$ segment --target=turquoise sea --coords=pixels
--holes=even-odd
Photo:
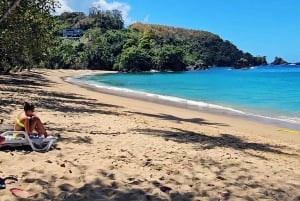
[[[99,75],[87,75],[74,78],[75,81],[84,84],[90,85],[104,92],[146,99],[152,101],[161,102],[196,109],[203,110],[244,117],[257,119],[278,124],[283,123],[287,123],[291,124],[293,128],[300,129],[300,66],[264,66],[256,67],[246,70],[233,70],[227,67],[210,68],[210,70],[202,71],[174,72],[162,73],[118,73]]]

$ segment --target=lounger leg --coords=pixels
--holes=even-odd
[[[3,133],[0,135],[6,138],[13,138],[13,135],[16,134],[20,134],[24,135],[25,140],[21,141],[23,140],[17,142],[18,144],[29,145],[30,145],[33,151],[41,152],[45,152],[49,150],[54,142],[56,141],[56,138],[50,139],[44,138],[40,139],[36,139],[40,144],[44,146],[43,148],[39,148],[34,144],[36,144],[35,139],[30,139],[29,135],[26,132],[22,131],[8,131]],[[44,141],[44,145],[43,143]]]

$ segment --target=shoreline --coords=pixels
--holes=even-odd
[[[110,89],[105,92],[101,92],[98,88],[83,84],[79,85],[74,83],[70,83],[64,80],[67,77],[71,77],[85,75],[99,74],[108,73],[112,73],[109,71],[84,71],[83,74],[76,72],[59,77],[62,81],[71,85],[75,87],[81,87],[94,94],[95,93],[103,98],[106,103],[110,101],[114,104],[124,107],[129,108],[136,110],[141,110],[149,112],[160,112],[168,114],[174,111],[174,114],[183,113],[190,113],[194,115],[202,117],[208,121],[217,122],[221,125],[230,125],[241,131],[244,130],[251,133],[264,137],[271,138],[275,137],[283,141],[290,141],[291,140],[300,144],[300,133],[292,128],[286,127],[279,124],[278,125],[268,122],[238,117],[231,115],[200,110],[197,110],[158,103],[152,101],[148,101],[141,99],[137,99],[130,97],[122,96],[110,93]],[[270,136],[270,130],[271,132],[272,136]]]
[[[241,111],[221,106],[208,103],[195,101],[191,100],[168,96],[161,95],[144,92],[137,91],[129,89],[108,86],[104,86],[85,82],[76,78],[82,76],[98,74],[109,74],[110,72],[95,73],[79,75],[67,77],[64,78],[64,81],[92,90],[102,93],[133,99],[160,104],[168,106],[178,107],[189,110],[196,110],[200,112],[210,113],[217,115],[223,115],[229,117],[238,118],[242,119],[270,125],[282,127],[286,129],[297,130],[292,132],[300,132],[300,122],[298,123],[290,121],[287,119],[282,119],[273,117],[254,114]],[[111,73],[117,73],[116,71]]]

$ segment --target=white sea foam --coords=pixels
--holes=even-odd
[[[274,124],[281,126],[287,126],[294,129],[300,129],[300,118],[294,117],[281,116],[277,117],[273,117],[265,115],[261,115],[243,111],[228,107],[209,103],[191,100],[170,96],[156,94],[117,87],[102,85],[98,83],[90,81],[84,81],[79,79],[84,75],[73,77],[69,77],[64,80],[79,85],[92,88],[101,92],[116,95],[145,100],[153,102],[181,107],[220,114],[255,120],[262,122]]]

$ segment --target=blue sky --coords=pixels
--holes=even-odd
[[[105,9],[117,9],[122,11],[125,22],[128,25],[135,22],[141,22],[155,24],[167,25],[192,29],[209,31],[218,35],[225,40],[229,40],[244,52],[248,52],[254,55],[266,56],[269,62],[273,61],[275,56],[279,56],[290,62],[295,62],[300,61],[300,0],[187,0],[183,1],[177,0],[82,0],[60,0],[62,7],[58,12],[66,10],[71,11],[82,11],[88,14],[88,9],[93,5],[100,6]]]

